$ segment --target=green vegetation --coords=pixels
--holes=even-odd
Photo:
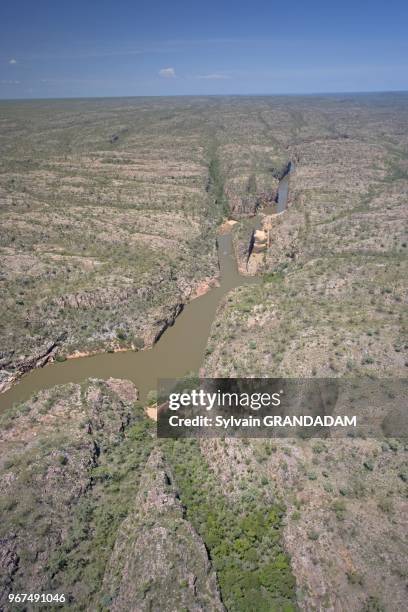
[[[107,449],[99,458],[98,465],[91,470],[91,488],[88,494],[81,497],[73,512],[72,525],[65,540],[50,558],[44,569],[50,577],[50,588],[57,591],[81,581],[83,592],[82,597],[96,598],[100,592],[106,565],[114,545],[119,527],[128,514],[133,509],[134,497],[143,470],[154,444],[152,423],[143,418],[128,428],[120,444]]]
[[[229,216],[238,221],[233,228],[234,246],[242,273],[257,274],[261,282],[232,291],[219,309],[205,353],[203,373],[209,376],[343,377],[405,377],[408,360],[406,297],[407,260],[406,201],[408,100],[408,95],[289,97],[40,101],[0,103],[2,146],[0,157],[1,238],[0,251],[2,289],[0,383],[48,358],[48,350],[61,362],[73,352],[148,347],[177,304],[218,273],[215,245],[217,226]],[[10,588],[66,591],[75,609],[191,609],[201,585],[201,609],[213,609],[205,598],[209,591],[218,604],[214,568],[226,608],[233,612],[335,609],[344,599],[350,609],[370,612],[402,610],[406,602],[406,560],[407,444],[394,439],[350,438],[319,440],[222,440],[212,447],[206,442],[162,442],[166,465],[160,467],[162,482],[157,485],[146,467],[147,457],[157,450],[151,423],[146,420],[125,383],[92,382],[42,392],[0,417],[4,453],[0,462],[3,560],[0,591],[5,598]],[[296,164],[289,183],[289,206],[283,215],[270,215],[281,172],[290,157]],[[249,237],[261,225],[269,242],[247,261]],[[367,408],[367,400],[352,391],[343,401],[357,410]],[[128,590],[127,605],[121,600],[123,583]],[[157,395],[150,393],[146,404],[154,405]]]
[[[213,144],[211,147],[211,154],[212,156],[210,160],[209,167],[208,192],[209,191],[213,193],[215,200],[216,207],[221,215],[228,216],[229,212],[227,200],[224,193],[224,181],[223,179],[219,160],[217,156],[216,146]]]
[[[1,566],[1,586],[7,585],[8,571],[13,572],[13,589],[23,592],[28,583],[45,592],[63,592],[73,600],[78,610],[85,609],[89,603],[99,596],[106,566],[114,545],[119,527],[132,508],[140,477],[155,442],[153,425],[129,399],[121,398],[121,381],[113,390],[105,382],[92,380],[81,385],[65,385],[45,392],[35,399],[15,408],[2,416],[4,430],[10,432],[23,431],[28,441],[23,447],[18,443],[9,446],[9,460],[0,473],[13,475],[12,484],[2,501],[2,520],[0,534],[6,550],[9,546],[12,560],[15,545],[20,563],[15,567]],[[35,560],[41,554],[41,567],[37,568]]]
[[[135,100],[118,109],[110,100],[103,104],[83,100],[68,103],[46,102],[0,104],[3,146],[0,156],[1,223],[4,228],[0,240],[1,277],[6,286],[0,306],[2,355],[0,361],[2,379],[11,379],[64,332],[57,351],[64,355],[77,351],[101,351],[124,347],[139,349],[151,343],[156,331],[156,322],[166,318],[174,305],[183,300],[204,279],[218,274],[215,245],[216,229],[226,211],[218,147],[211,119],[212,111],[205,104],[189,111],[177,102],[168,105],[165,115],[148,101]],[[202,112],[210,119],[207,125],[202,119]],[[191,129],[186,129],[186,118]]]
[[[183,505],[186,507],[186,515],[204,540],[217,573],[223,600],[228,610],[247,612],[251,610],[275,612],[295,610],[295,581],[291,571],[289,560],[282,546],[282,520],[285,514],[284,508],[279,503],[270,503],[265,495],[257,488],[245,483],[240,498],[233,502],[223,494],[216,479],[209,469],[196,441],[170,441],[163,444],[166,456],[172,468]]]

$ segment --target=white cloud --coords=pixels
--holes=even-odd
[[[9,65],[10,64],[12,65],[17,64],[17,60],[15,58],[11,58],[9,61]]]
[[[219,80],[230,79],[231,77],[225,74],[219,73],[210,73],[212,74],[200,75],[196,78],[202,79],[209,80]]]
[[[164,78],[175,78],[176,76],[175,69],[172,67],[166,67],[168,68],[163,68],[159,70],[159,76],[163,77]]]
[[[1,80],[0,83],[4,85],[16,85],[20,84],[20,81],[16,80]]]

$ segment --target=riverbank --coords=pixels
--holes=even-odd
[[[196,284],[184,293],[183,301],[176,304],[170,308],[168,315],[154,322],[151,328],[146,334],[146,340],[143,347],[132,344],[129,346],[119,346],[111,343],[107,345],[105,350],[98,349],[90,350],[77,350],[66,355],[57,352],[60,347],[58,341],[52,342],[45,350],[44,354],[32,357],[26,360],[19,371],[12,373],[4,373],[5,379],[0,384],[0,405],[2,394],[6,393],[21,381],[21,379],[33,371],[39,368],[49,367],[51,364],[62,363],[68,360],[80,359],[97,356],[98,355],[145,351],[150,350],[168,328],[174,325],[176,319],[188,303],[203,296],[212,289],[220,286],[219,276],[217,275],[210,278],[206,278]]]
[[[10,401],[20,401],[28,397],[29,391],[39,390],[38,384],[40,380],[47,381],[46,386],[51,386],[55,382],[52,377],[64,371],[63,381],[71,382],[68,363],[79,360],[90,370],[85,376],[105,377],[117,375],[105,368],[112,368],[113,360],[108,355],[124,354],[129,355],[128,361],[140,370],[128,378],[141,388],[143,397],[152,389],[156,388],[157,379],[167,377],[180,377],[190,370],[198,371],[202,363],[213,318],[222,297],[231,290],[241,285],[256,282],[256,275],[262,265],[264,255],[263,251],[268,247],[269,240],[262,244],[262,250],[256,245],[254,229],[247,250],[246,266],[243,267],[236,238],[240,222],[230,219],[223,222],[218,230],[217,247],[219,275],[205,278],[194,286],[184,290],[184,299],[172,306],[166,316],[154,322],[154,326],[145,337],[143,348],[111,345],[106,352],[94,351],[76,351],[68,355],[58,365],[57,344],[53,344],[53,351],[48,351],[46,360],[40,367],[47,366],[47,371],[54,364],[53,372],[46,376],[35,376],[34,367],[24,371],[25,383],[22,379],[22,375],[17,374],[13,379],[8,381],[1,392],[0,401],[6,396],[3,403],[10,405]],[[281,181],[278,188],[277,197],[281,214],[286,208],[289,190],[289,175],[293,169],[290,161],[283,177],[284,184],[281,191]],[[272,225],[271,215],[266,215],[260,211],[254,221],[255,227],[267,219],[268,235]],[[168,333],[183,313],[185,326],[177,326],[177,334]],[[154,352],[156,361],[152,364],[151,359],[143,359],[141,355],[149,353],[157,345],[161,347]],[[198,307],[192,308],[193,302],[198,302]],[[12,390],[17,383],[18,388],[13,394]],[[141,379],[149,382],[143,385]],[[171,366],[177,361],[178,367]],[[145,370],[148,365],[149,373]],[[251,268],[247,265],[251,261]]]
[[[33,370],[21,378],[19,382],[0,396],[1,406],[6,408],[17,402],[22,401],[34,393],[57,384],[65,384],[71,382],[80,382],[86,378],[99,378],[106,379],[111,377],[127,379],[133,382],[139,390],[141,401],[145,400],[149,391],[157,388],[158,378],[178,378],[190,371],[198,372],[202,364],[212,323],[219,303],[226,294],[240,285],[257,282],[257,279],[243,277],[239,274],[233,249],[231,233],[219,234],[217,241],[220,274],[218,287],[214,281],[201,285],[197,297],[191,298],[186,305],[177,309],[177,314],[171,322],[164,321],[165,329],[160,333],[151,347],[140,351],[125,350],[109,353],[103,353],[51,363],[45,367]]]

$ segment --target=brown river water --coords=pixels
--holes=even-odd
[[[211,289],[205,294],[189,302],[177,318],[173,326],[168,328],[152,348],[136,352],[132,350],[114,353],[103,353],[91,356],[68,360],[61,363],[55,362],[44,367],[35,369],[21,378],[11,389],[0,395],[0,405],[2,409],[10,408],[14,403],[27,400],[32,394],[59,384],[78,383],[90,377],[105,379],[110,377],[131,380],[138,388],[141,401],[145,400],[148,392],[157,388],[157,381],[161,378],[180,378],[189,372],[198,373],[202,363],[212,323],[221,300],[231,290],[242,285],[260,283],[259,277],[245,277],[238,273],[237,264],[233,250],[231,232],[218,236],[218,254],[220,269],[220,286]],[[287,171],[280,181],[277,202],[273,211],[264,211],[268,214],[284,212],[287,204],[290,173],[293,169],[293,163],[289,162]],[[255,220],[255,227],[260,221],[259,215]]]
[[[11,389],[0,396],[0,404],[3,409],[10,407],[15,403],[28,399],[32,394],[59,384],[80,382],[89,377],[105,379],[111,377],[131,380],[139,390],[140,399],[143,401],[149,391],[157,388],[158,378],[180,378],[189,372],[197,373],[203,362],[204,353],[212,324],[218,306],[223,297],[231,290],[241,285],[259,283],[259,278],[242,276],[238,273],[236,260],[233,250],[231,233],[218,236],[218,253],[220,268],[220,286],[211,289],[205,294],[189,302],[177,318],[173,326],[168,328],[152,348],[136,352],[131,350],[123,352],[100,354],[68,360],[62,363],[54,362],[42,368],[35,369],[21,378]]]

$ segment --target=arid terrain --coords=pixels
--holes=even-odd
[[[62,358],[76,352],[91,352],[129,347],[136,349],[148,346],[175,315],[179,303],[185,300],[208,279],[217,276],[215,229],[222,218],[222,205],[213,195],[218,179],[214,128],[206,126],[201,117],[202,105],[193,110],[179,102],[111,100],[103,102],[1,104],[1,135],[3,143],[1,158],[1,280],[5,293],[1,314],[1,364],[4,385],[20,373],[54,357]]]
[[[0,331],[0,383],[5,390],[27,371],[79,353],[148,349],[177,316],[184,304],[216,283],[220,275],[215,241],[221,225],[229,219],[240,273],[258,278],[257,283],[240,286],[224,296],[212,325],[200,373],[210,377],[336,377],[405,378],[408,365],[407,309],[408,93],[295,97],[156,98],[0,103],[1,326]],[[346,438],[334,440],[156,440],[154,423],[146,417],[136,386],[126,380],[94,378],[42,391],[1,413],[0,489],[1,493],[0,609],[26,610],[31,608],[7,604],[9,592],[65,592],[68,610],[174,610],[392,612],[407,609],[408,440],[401,438]],[[276,194],[291,162],[287,208],[276,215]]]

